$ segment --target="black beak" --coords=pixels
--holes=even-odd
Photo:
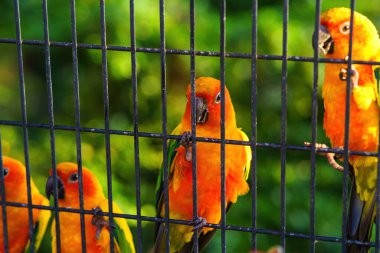
[[[50,199],[50,195],[54,195],[54,180],[53,176],[50,176],[47,181],[45,188],[46,197]],[[58,199],[64,199],[65,195],[65,193],[64,186],[62,181],[58,176],[57,180],[58,186],[57,184],[58,192]]]
[[[334,52],[334,43],[333,39],[331,35],[328,31],[326,27],[321,25],[319,30],[318,37],[316,37],[316,33],[313,34],[313,47],[314,49],[318,48],[319,53],[324,55],[331,54]]]
[[[203,124],[207,122],[208,116],[208,111],[207,102],[204,98],[196,97],[195,96],[196,110],[196,123],[199,124]]]

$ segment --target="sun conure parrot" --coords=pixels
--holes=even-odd
[[[120,253],[134,253],[135,251],[132,235],[125,219],[121,218],[114,218],[113,224],[109,223],[108,216],[101,216],[102,212],[108,212],[108,200],[104,195],[100,184],[97,178],[89,169],[82,167],[83,197],[85,211],[86,210],[94,211],[94,215],[85,215],[85,224],[86,246],[87,252],[102,253],[110,252],[110,236],[109,232],[110,226],[113,226],[114,232],[114,240],[115,252]],[[58,206],[61,207],[80,209],[79,199],[78,168],[77,164],[68,162],[60,163],[56,165],[58,180]],[[59,212],[60,232],[60,252],[65,253],[76,253],[82,251],[80,215],[78,213],[66,212]],[[52,170],[51,175],[48,179],[46,185],[46,193],[49,198],[54,192]],[[56,245],[56,228],[55,221],[52,225],[52,241],[53,253],[57,252]],[[113,202],[113,212],[118,213],[122,213],[121,209]]]
[[[376,77],[379,72],[378,66],[362,64],[352,64],[352,70],[347,70],[347,63],[325,63],[325,74],[322,91],[325,109],[324,118],[324,129],[334,148],[341,148],[344,144],[346,97],[346,90],[347,78],[349,78],[351,87],[350,102],[349,141],[348,145],[349,150],[377,152],[378,148],[379,116],[379,81]],[[350,30],[353,34],[352,41],[352,61],[380,61],[380,42],[377,30],[370,20],[359,13],[355,12],[353,25],[350,21],[351,10],[346,8],[333,8],[321,14],[318,47],[319,51],[328,58],[348,60]],[[371,156],[349,155],[350,171],[353,179],[348,215],[348,239],[364,241],[369,241],[371,237],[372,226],[375,215],[375,199],[378,158]],[[348,252],[368,252],[368,247],[353,244],[348,246]]]
[[[220,223],[221,217],[221,148],[219,143],[213,143],[197,141],[196,145],[198,214],[199,220],[194,227],[190,226],[173,224],[170,225],[170,252],[191,252],[193,248],[192,239],[193,229],[197,230],[203,227],[206,222],[216,224]],[[167,152],[169,175],[169,215],[170,219],[193,220],[192,165],[191,122],[191,98],[189,85],[187,89],[187,104],[182,120],[171,134],[176,135],[182,135],[181,140],[170,139]],[[196,137],[220,138],[220,131],[221,121],[220,117],[221,103],[221,89],[219,80],[209,77],[201,77],[195,80],[196,126]],[[249,190],[249,186],[246,181],[249,173],[251,157],[251,150],[249,146],[237,145],[227,145],[225,146],[226,210],[230,208],[231,204],[236,202],[238,196],[246,194]],[[236,126],[235,113],[228,90],[225,87],[225,139],[248,141],[246,134]],[[163,165],[157,181],[156,202],[157,217],[165,217]],[[156,236],[155,252],[165,252],[166,244],[165,223],[156,223]],[[204,227],[202,231],[198,233],[199,237],[199,249],[203,248],[215,232],[214,228]]]
[[[1,173],[4,175],[4,185],[0,183],[0,189],[5,190],[5,201],[26,204],[28,203],[26,169],[22,163],[10,157],[2,156],[3,165]],[[28,208],[21,207],[6,206],[6,213],[9,253],[29,252],[30,243],[29,226],[29,221]],[[41,209],[33,208],[34,246],[34,253],[38,250],[39,247],[46,230],[50,216],[50,211]],[[31,177],[30,182],[31,196],[33,205],[42,205],[49,206],[49,202],[38,190]],[[0,205],[0,253],[5,252],[4,232],[3,221],[2,205]],[[0,200],[2,200],[1,194],[0,196]]]

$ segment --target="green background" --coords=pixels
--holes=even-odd
[[[287,145],[303,145],[303,141],[311,139],[311,99],[313,79],[313,63],[289,61],[287,75]],[[277,60],[257,60],[257,142],[280,143],[281,97],[281,74],[282,62]],[[289,150],[286,154],[286,230],[290,232],[308,234],[310,230],[310,152]],[[268,148],[257,148],[257,227],[263,229],[280,230],[280,187],[281,163],[280,150]],[[137,71],[139,131],[158,133],[162,132],[160,54],[137,52]],[[342,174],[331,169],[324,158],[317,156],[316,185],[316,235],[341,237],[342,209]],[[133,131],[131,67],[131,53],[124,51],[107,51],[110,116],[110,129]],[[101,50],[78,48],[79,68],[81,127],[104,128]],[[111,149],[113,198],[127,214],[136,214],[134,143],[132,136],[111,135]],[[22,45],[28,123],[49,123],[44,47],[33,45]],[[51,47],[51,64],[55,125],[75,126],[72,47]],[[15,44],[0,43],[0,120],[21,121],[20,81],[18,74],[17,49]],[[251,137],[250,93],[251,89],[251,59],[226,58],[226,82],[236,109],[238,125]],[[293,0],[289,2],[288,55],[313,57],[311,39],[315,24],[315,0]],[[168,54],[166,67],[167,79],[167,98],[168,132],[172,131],[181,119],[186,100],[185,90],[190,78],[190,56]],[[155,138],[140,137],[139,141],[142,215],[155,216],[155,184],[162,158],[162,140]],[[259,55],[282,55],[283,13],[282,1],[267,1],[258,2],[258,28],[257,49]],[[227,1],[226,36],[226,52],[251,53],[252,31],[251,1]],[[196,1],[195,28],[196,50],[218,52],[220,47],[219,0]],[[167,48],[188,50],[190,46],[190,28],[189,1],[168,0],[165,7],[166,43]],[[159,3],[153,0],[137,0],[135,6],[137,47],[160,48]],[[50,133],[48,129],[28,128],[29,149],[31,173],[39,189],[43,191],[51,163]],[[120,0],[106,1],[107,45],[130,46],[129,2]],[[101,44],[99,1],[94,0],[77,0],[76,5],[78,43]],[[96,172],[106,194],[105,135],[94,133],[81,133],[83,165]],[[70,1],[48,0],[48,11],[50,40],[57,42],[71,42]],[[22,40],[44,40],[41,1],[30,0],[20,2]],[[1,125],[2,153],[24,161],[23,131],[20,127]],[[57,162],[76,161],[75,131],[55,130]],[[238,202],[229,212],[227,219],[228,225],[251,226],[251,193],[239,198]],[[0,38],[16,38],[13,1],[0,1]],[[196,76],[220,77],[220,62],[218,57],[196,56]],[[227,252],[249,252],[251,241],[251,233],[227,231]],[[376,26],[380,25],[377,1],[358,1],[356,10],[368,16]],[[154,222],[142,222],[143,252],[149,252],[154,242]],[[286,252],[309,252],[310,241],[287,236]],[[257,234],[258,249],[266,249],[280,243],[280,236]],[[317,141],[329,144],[322,129],[323,107],[319,86]],[[341,250],[340,243],[317,241],[316,246],[317,252],[337,252]],[[204,252],[220,252],[220,231]],[[338,6],[349,6],[349,1],[323,1],[322,10]],[[136,241],[136,221],[128,220]],[[319,84],[323,81],[323,64],[319,64]]]

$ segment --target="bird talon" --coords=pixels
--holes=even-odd
[[[330,148],[325,144],[321,143],[315,143],[315,147],[317,150],[316,154],[326,157],[328,162],[334,169],[339,171],[343,171],[345,169],[341,165],[336,162],[335,158],[338,159],[342,156],[339,154],[334,153],[330,152],[327,153],[323,152],[318,152],[318,149],[326,149]],[[304,145],[310,147],[312,143],[308,142],[304,142]],[[339,147],[339,149],[342,149],[342,147]]]
[[[207,223],[207,220],[205,218],[201,217],[197,217],[197,219],[192,222],[193,227],[192,231],[197,231],[201,232],[203,228]]]
[[[341,81],[345,81],[347,80],[347,76],[349,75],[351,80],[351,88],[356,86],[358,85],[359,73],[353,65],[352,64],[350,72],[348,69],[344,68],[341,69],[339,73],[339,77]]]
[[[101,231],[104,225],[105,226],[108,228],[111,228],[116,229],[116,227],[115,225],[110,223],[109,221],[104,219],[103,213],[101,209],[102,208],[97,207],[92,209],[92,210],[94,213],[93,218],[92,216],[91,224],[97,227],[96,235],[96,239],[99,240]]]
[[[190,132],[189,131],[185,131],[182,136],[180,141],[180,145],[184,146],[185,148],[185,158],[187,161],[191,161],[192,159],[192,152],[190,151],[191,143],[191,139],[192,137]]]

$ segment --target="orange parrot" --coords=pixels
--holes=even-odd
[[[103,211],[108,213],[108,199],[105,198],[100,184],[95,175],[89,169],[82,167],[83,190],[84,210],[94,210],[95,215],[85,215],[85,223],[86,245],[87,252],[95,253],[103,253],[110,252],[110,244],[109,223],[108,216],[104,216],[98,215]],[[77,164],[67,162],[57,164],[58,188],[58,206],[62,207],[79,209],[79,183],[78,168]],[[80,217],[78,213],[64,212],[59,212],[60,230],[60,252],[65,253],[76,253],[82,250]],[[121,218],[114,218],[114,239],[115,252],[120,253],[134,253],[135,251],[131,232],[125,219]],[[48,178],[46,185],[46,193],[48,197],[53,194],[54,190],[53,183],[53,175]],[[54,221],[52,228],[52,239],[53,253],[57,252],[56,247],[56,230]],[[123,211],[113,202],[113,211],[120,214]]]
[[[192,165],[191,127],[191,102],[189,85],[187,89],[187,104],[182,120],[171,134],[182,135],[182,140],[171,139],[168,143],[169,195],[169,206],[170,212],[169,217],[172,219],[193,220]],[[200,229],[207,222],[217,224],[221,221],[221,167],[220,144],[196,141],[197,157],[197,181],[198,215],[200,219],[195,226],[195,230]],[[219,80],[209,77],[202,77],[195,80],[196,126],[197,137],[220,138],[220,131],[221,89]],[[238,196],[246,194],[249,190],[247,182],[251,158],[251,150],[249,146],[237,145],[225,145],[226,210],[228,211],[232,203],[236,202]],[[194,227],[184,225],[170,224],[170,252],[192,252],[192,236]],[[228,90],[225,87],[225,139],[248,141],[246,134],[236,126],[235,113]],[[156,202],[157,217],[165,217],[165,208],[163,186],[164,181],[162,165],[157,183]],[[165,252],[166,244],[165,223],[156,223],[156,235],[155,252]],[[214,228],[206,227],[199,234],[199,249],[203,248],[215,232]]]
[[[344,144],[344,134],[346,99],[346,79],[349,78],[351,84],[350,105],[349,150],[374,152],[378,151],[379,113],[379,104],[378,81],[375,76],[378,66],[359,64],[352,64],[352,69],[347,71],[347,63],[325,63],[325,74],[322,91],[325,109],[324,118],[324,129],[334,148],[341,148]],[[349,38],[351,29],[353,34],[352,60],[371,61],[380,61],[380,40],[376,29],[369,19],[358,13],[354,13],[354,24],[350,23],[351,10],[346,8],[333,8],[321,14],[318,48],[327,58],[340,59],[347,59],[349,51]],[[353,181],[348,214],[348,239],[364,241],[369,241],[371,237],[372,226],[375,216],[375,199],[378,158],[371,156],[349,155],[349,163]],[[348,245],[347,252],[368,252],[369,248],[357,245]]]
[[[3,166],[2,172],[4,177],[4,185],[0,184],[0,189],[5,190],[5,200],[8,202],[13,202],[26,204],[28,203],[27,194],[27,190],[26,167],[20,162],[10,157],[2,156]],[[29,223],[28,208],[20,207],[7,206],[6,208],[7,228],[9,252],[12,253],[16,253],[27,252],[29,247]],[[50,216],[50,210],[34,209],[33,210],[34,243],[36,253],[39,247],[46,230]],[[49,206],[49,202],[37,189],[32,179],[30,179],[30,184],[32,200],[32,205],[42,205]],[[0,205],[0,253],[4,253],[5,251],[2,205]]]

